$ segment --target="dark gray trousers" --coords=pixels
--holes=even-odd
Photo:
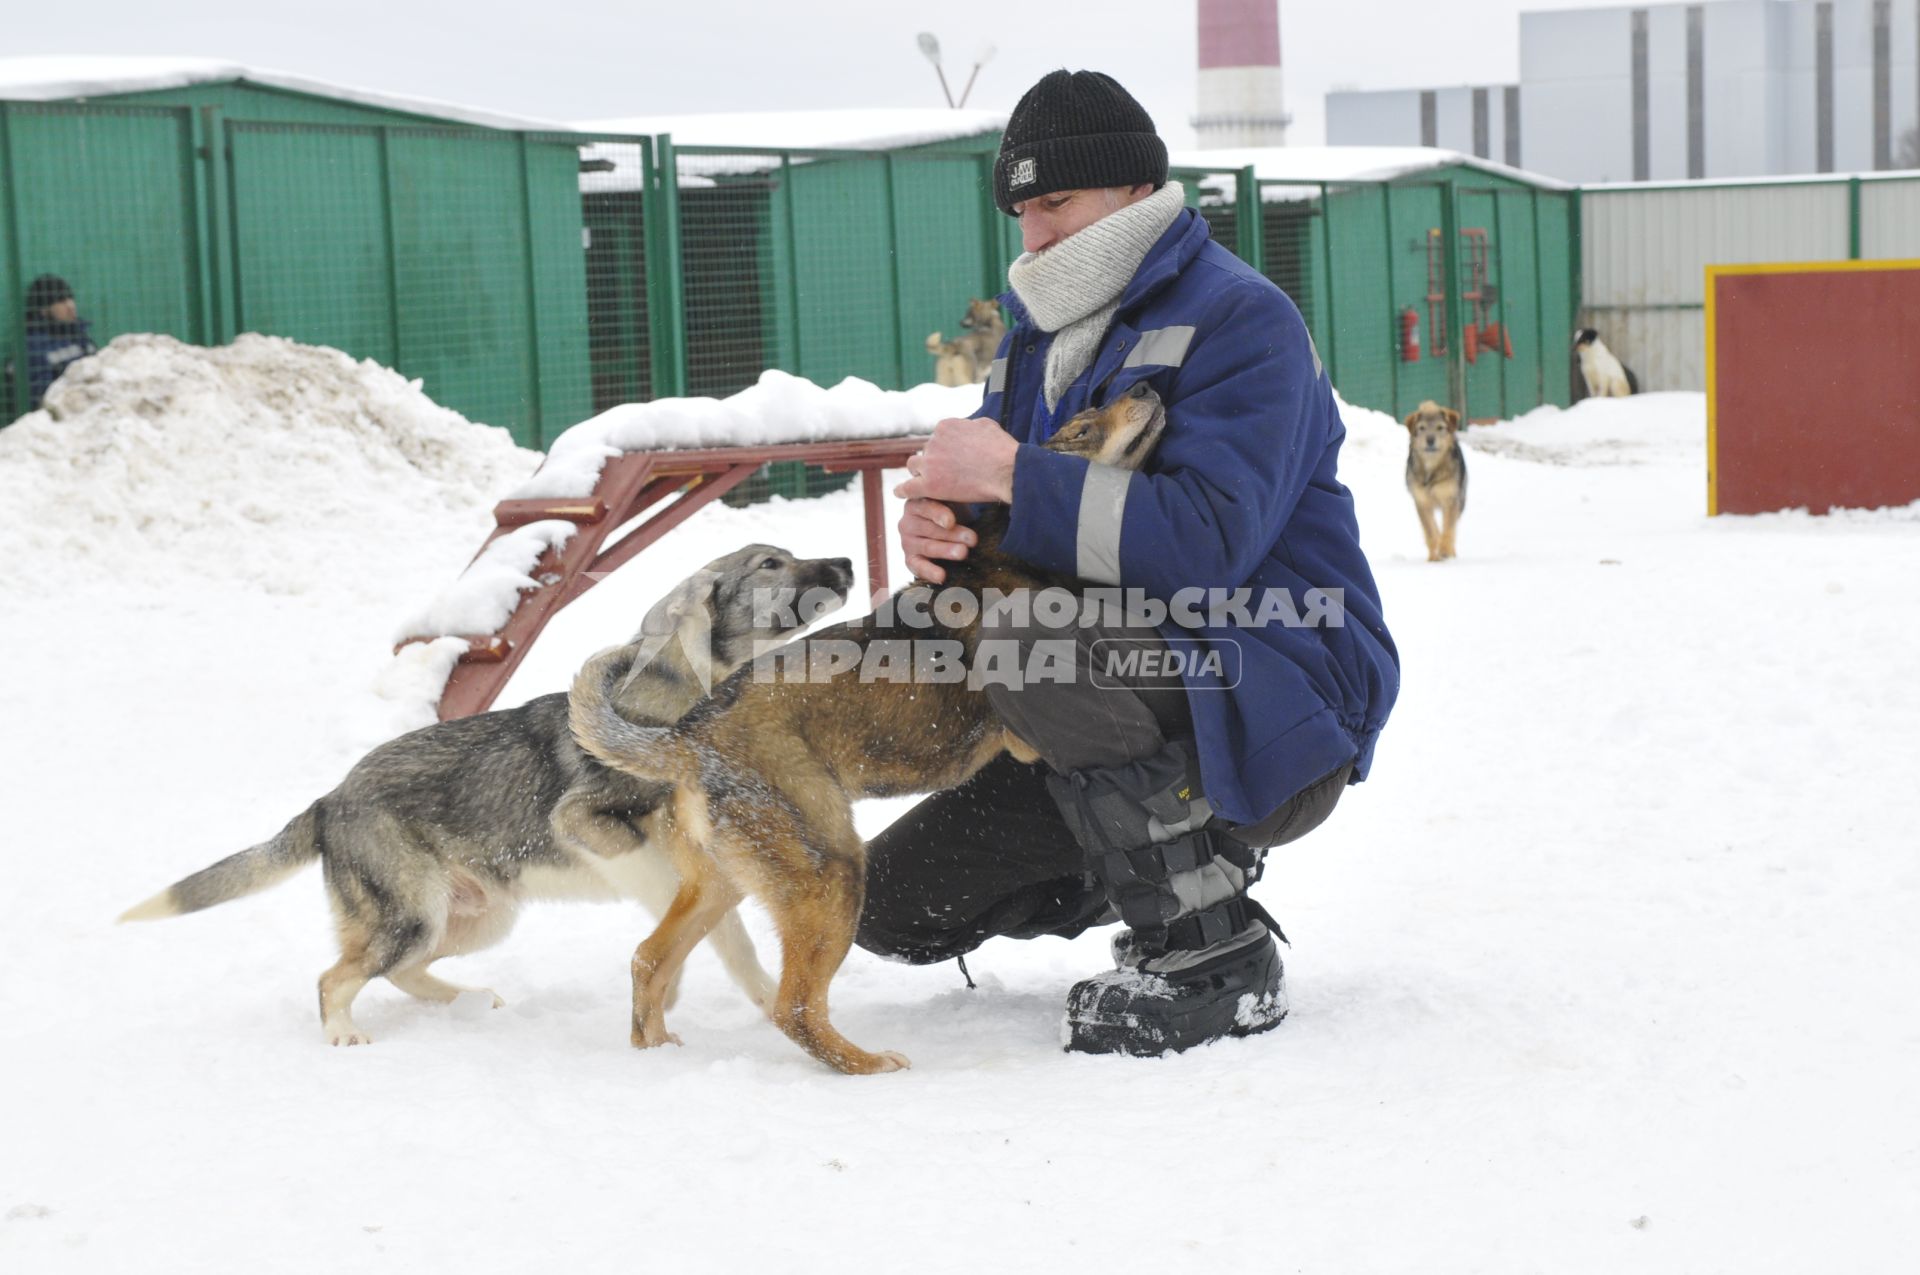
[[[1021,645],[1023,667],[1032,667],[1037,642],[1056,644],[1038,653],[1072,660],[1071,681],[1026,681],[1016,689],[989,683],[987,695],[1007,725],[1040,752],[1046,764],[1024,765],[1003,755],[961,786],[924,799],[869,843],[866,901],[856,942],[867,950],[921,964],[953,958],[996,936],[1077,935],[1108,912],[1107,894],[1088,872],[1086,854],[1071,833],[1045,783],[1049,768],[1060,772],[1123,765],[1156,754],[1170,739],[1190,738],[1194,727],[1180,675],[1119,676],[1107,653],[1166,649],[1157,630],[1093,624],[1062,630],[1033,625],[989,630],[983,640],[1008,640]],[[1305,788],[1255,825],[1227,827],[1228,834],[1256,848],[1284,844],[1307,834],[1330,816],[1352,770],[1345,766]]]

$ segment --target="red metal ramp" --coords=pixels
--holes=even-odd
[[[900,467],[927,442],[925,435],[876,439],[697,449],[626,452],[608,459],[591,494],[577,499],[509,499],[495,506],[496,526],[475,558],[501,537],[533,522],[563,519],[577,528],[561,547],[545,551],[530,572],[537,586],[522,590],[512,614],[495,633],[461,635],[467,643],[441,694],[437,713],[442,721],[487,711],[551,618],[614,569],[633,559],[679,524],[772,461],[803,461],[836,472],[859,471],[862,484],[869,584],[876,597],[888,589],[887,552],[888,530],[884,522],[881,470]],[[608,547],[622,528],[651,510],[645,521]],[[443,635],[421,635],[400,643],[432,641]]]

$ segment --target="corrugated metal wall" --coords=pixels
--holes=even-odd
[[[1594,327],[1650,391],[1704,389],[1704,272],[1706,265],[1843,260],[1855,254],[1854,187],[1848,179],[1829,182],[1591,188],[1582,195],[1582,324]],[[1858,255],[1864,259],[1920,256],[1920,179],[1862,179],[1858,184]]]
[[[1920,259],[1920,180],[1862,182],[1861,190],[1861,255],[1868,259]]]

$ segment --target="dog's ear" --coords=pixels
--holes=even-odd
[[[714,590],[720,579],[720,574],[703,568],[681,582],[647,612],[637,636],[643,638],[663,638],[672,636],[690,621],[705,617]]]
[[[1457,432],[1461,418],[1460,413],[1450,408],[1441,408],[1442,413],[1446,420],[1450,432]]]
[[[1409,432],[1412,431],[1420,415],[1420,411],[1416,410],[1405,417],[1402,423]]]

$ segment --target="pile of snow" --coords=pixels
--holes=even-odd
[[[251,334],[218,349],[189,345],[164,335],[121,335],[94,357],[77,363],[49,389],[43,408],[0,432],[0,503],[9,513],[0,533],[0,588],[54,590],[79,581],[159,585],[184,577],[212,578],[282,595],[345,582],[376,567],[368,547],[403,540],[436,542],[447,526],[483,526],[499,492],[532,469],[540,457],[515,445],[505,430],[477,425],[429,400],[417,383],[371,361],[358,362],[336,350]]]

